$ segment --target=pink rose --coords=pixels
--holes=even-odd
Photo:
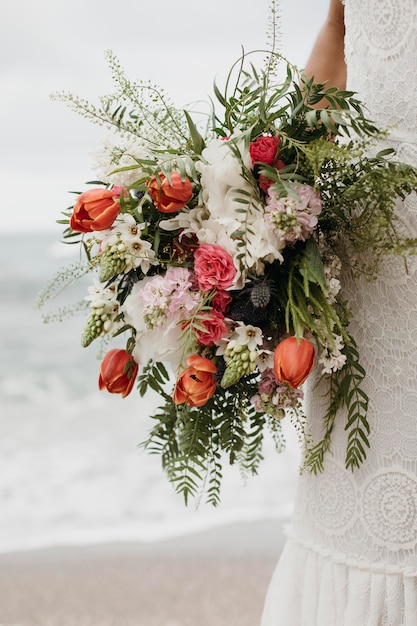
[[[253,164],[260,162],[269,165],[273,165],[278,155],[278,151],[280,143],[280,139],[275,136],[260,136],[254,141],[250,143],[249,149],[249,153]]]
[[[129,198],[129,194],[128,190],[124,187],[122,186],[118,186],[114,185],[111,190],[112,190],[114,197],[119,198],[123,193],[123,197],[126,199]]]
[[[202,313],[198,321],[205,327],[205,331],[199,330],[197,331],[198,335],[198,341],[201,345],[208,346],[212,346],[215,342],[224,337],[227,333],[227,331],[224,318],[222,314],[215,311],[208,313]]]
[[[194,269],[199,289],[203,291],[209,291],[213,289],[226,289],[232,285],[237,273],[232,256],[218,245],[202,244],[197,249],[194,254]]]
[[[215,295],[212,300],[211,304],[214,310],[220,313],[224,313],[231,302],[232,301],[232,297],[229,292],[223,290],[219,290]]]

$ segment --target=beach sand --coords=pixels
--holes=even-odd
[[[150,543],[117,543],[97,545],[56,547],[30,551],[0,554],[0,626],[259,626],[265,593],[284,541],[281,521],[268,520],[220,527],[174,539]]]

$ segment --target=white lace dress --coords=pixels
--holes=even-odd
[[[360,350],[362,364],[367,369],[366,390],[370,398],[371,450],[364,465],[353,473],[344,469],[346,438],[342,414],[333,437],[333,455],[327,455],[324,472],[316,476],[307,474],[300,477],[293,520],[288,539],[272,580],[265,603],[262,626],[417,626],[417,257],[409,259],[409,271],[406,275],[402,260],[390,258],[384,262],[383,275],[376,283],[360,282],[346,285],[354,313],[354,320],[351,329]],[[346,39],[345,44],[348,69],[348,87],[357,91],[370,110],[370,115],[381,127],[392,126],[392,142],[401,160],[417,165],[417,0],[345,0]],[[415,195],[398,207],[405,231],[417,237],[417,201]],[[322,411],[320,394],[311,382],[307,410],[312,427],[318,435]]]

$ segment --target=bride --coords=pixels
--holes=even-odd
[[[361,352],[361,361],[367,373],[365,390],[370,398],[371,449],[364,464],[353,472],[344,468],[346,440],[342,418],[336,421],[331,453],[326,458],[324,472],[318,475],[304,474],[300,477],[294,514],[288,540],[271,582],[265,603],[262,626],[417,626],[417,256],[408,259],[406,272],[404,259],[389,257],[384,261],[381,278],[374,282],[345,278],[345,286],[354,314],[351,329]],[[327,20],[319,35],[305,71],[318,82],[327,80],[332,84],[354,90],[369,109],[369,116],[377,125],[390,130],[389,144],[397,150],[397,159],[417,166],[417,0],[345,0],[345,6],[338,0],[331,0]],[[312,432],[318,436],[323,412],[323,388],[314,380],[308,385],[306,410]],[[417,197],[413,194],[397,207],[404,234],[417,237]]]

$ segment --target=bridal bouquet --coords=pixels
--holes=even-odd
[[[56,286],[91,272],[92,277],[82,346],[104,339],[105,351],[99,374],[99,388],[126,397],[136,385],[142,397],[150,388],[162,399],[144,448],[160,455],[169,479],[185,499],[203,492],[213,505],[219,501],[223,462],[238,463],[244,474],[256,473],[262,458],[263,438],[268,431],[281,449],[280,419],[289,412],[305,445],[305,469],[321,471],[337,411],[345,406],[348,441],[345,465],[353,469],[364,461],[368,445],[367,397],[361,386],[364,375],[356,345],[348,330],[350,311],[339,282],[341,269],[376,276],[382,253],[403,253],[411,243],[397,235],[394,213],[395,198],[409,193],[417,182],[414,170],[394,161],[388,150],[370,157],[370,146],[383,135],[367,118],[354,93],[313,83],[275,52],[269,52],[259,70],[252,61],[252,54],[244,55],[230,70],[224,89],[214,86],[215,103],[207,116],[174,107],[162,89],[149,83],[129,81],[112,52],[107,55],[117,92],[102,99],[99,108],[68,93],[56,96],[81,114],[113,131],[97,153],[99,180],[85,188],[62,219],[65,241],[81,245],[80,263],[59,274],[40,297],[41,302],[53,294]],[[314,368],[329,381],[328,411],[323,417],[323,440],[313,443],[304,429],[301,386]],[[126,338],[122,347],[107,348],[115,336]],[[284,68],[284,79],[275,78]]]

